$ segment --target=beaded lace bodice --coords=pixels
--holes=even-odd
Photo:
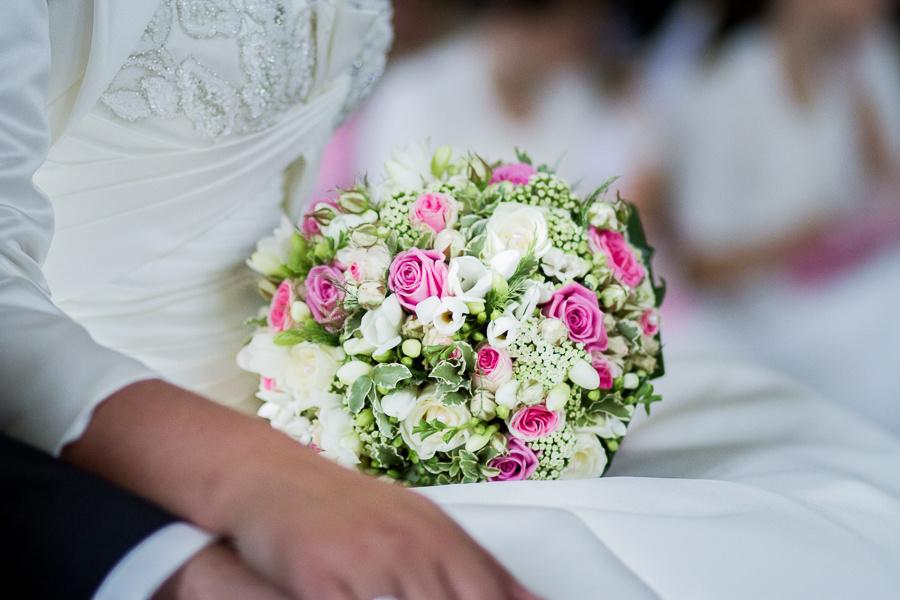
[[[306,102],[312,89],[318,63],[316,38],[318,31],[316,4],[327,0],[161,0],[159,7],[136,48],[100,100],[116,116],[132,123],[154,118],[188,120],[197,134],[208,139],[253,132],[272,126],[290,107]],[[352,84],[340,116],[345,116],[369,91],[384,69],[386,51],[391,41],[389,0],[351,0],[355,7],[378,10],[378,17],[350,66]]]

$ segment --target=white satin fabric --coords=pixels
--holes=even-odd
[[[669,374],[660,387],[666,399],[653,407],[652,418],[637,417],[607,477],[599,480],[462,485],[421,490],[423,494],[437,501],[517,575],[549,600],[595,600],[607,598],[711,600],[894,599],[900,590],[900,444],[895,438],[789,382],[759,369],[705,355],[668,360]]]

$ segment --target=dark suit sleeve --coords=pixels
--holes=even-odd
[[[154,532],[174,521],[172,517],[156,507],[101,480],[4,436],[0,436],[0,570],[4,574],[4,588],[23,591],[15,597],[23,599],[90,599],[107,574],[125,554]]]

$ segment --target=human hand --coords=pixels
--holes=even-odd
[[[248,469],[233,505],[247,508],[235,523],[235,539],[238,550],[256,569],[300,598],[320,600],[372,600],[383,596],[411,600],[536,600],[501,565],[430,501],[395,485],[384,483],[334,465],[299,446],[296,451],[306,455],[302,460],[268,461]],[[259,456],[273,457],[277,454],[261,452]]]
[[[223,544],[212,544],[197,554],[164,583],[154,595],[152,600],[248,600],[288,600],[288,596],[283,594],[249,569],[240,559],[236,553]]]

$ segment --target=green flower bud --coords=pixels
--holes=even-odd
[[[407,356],[406,356],[401,359],[401,363],[408,367],[412,367],[414,363],[413,359]]]
[[[359,214],[365,212],[369,207],[368,199],[365,194],[356,190],[345,192],[338,198],[338,205],[348,213]]]
[[[371,409],[367,408],[361,411],[356,417],[355,422],[356,426],[361,429],[367,429],[374,423],[375,419],[374,415]]]

